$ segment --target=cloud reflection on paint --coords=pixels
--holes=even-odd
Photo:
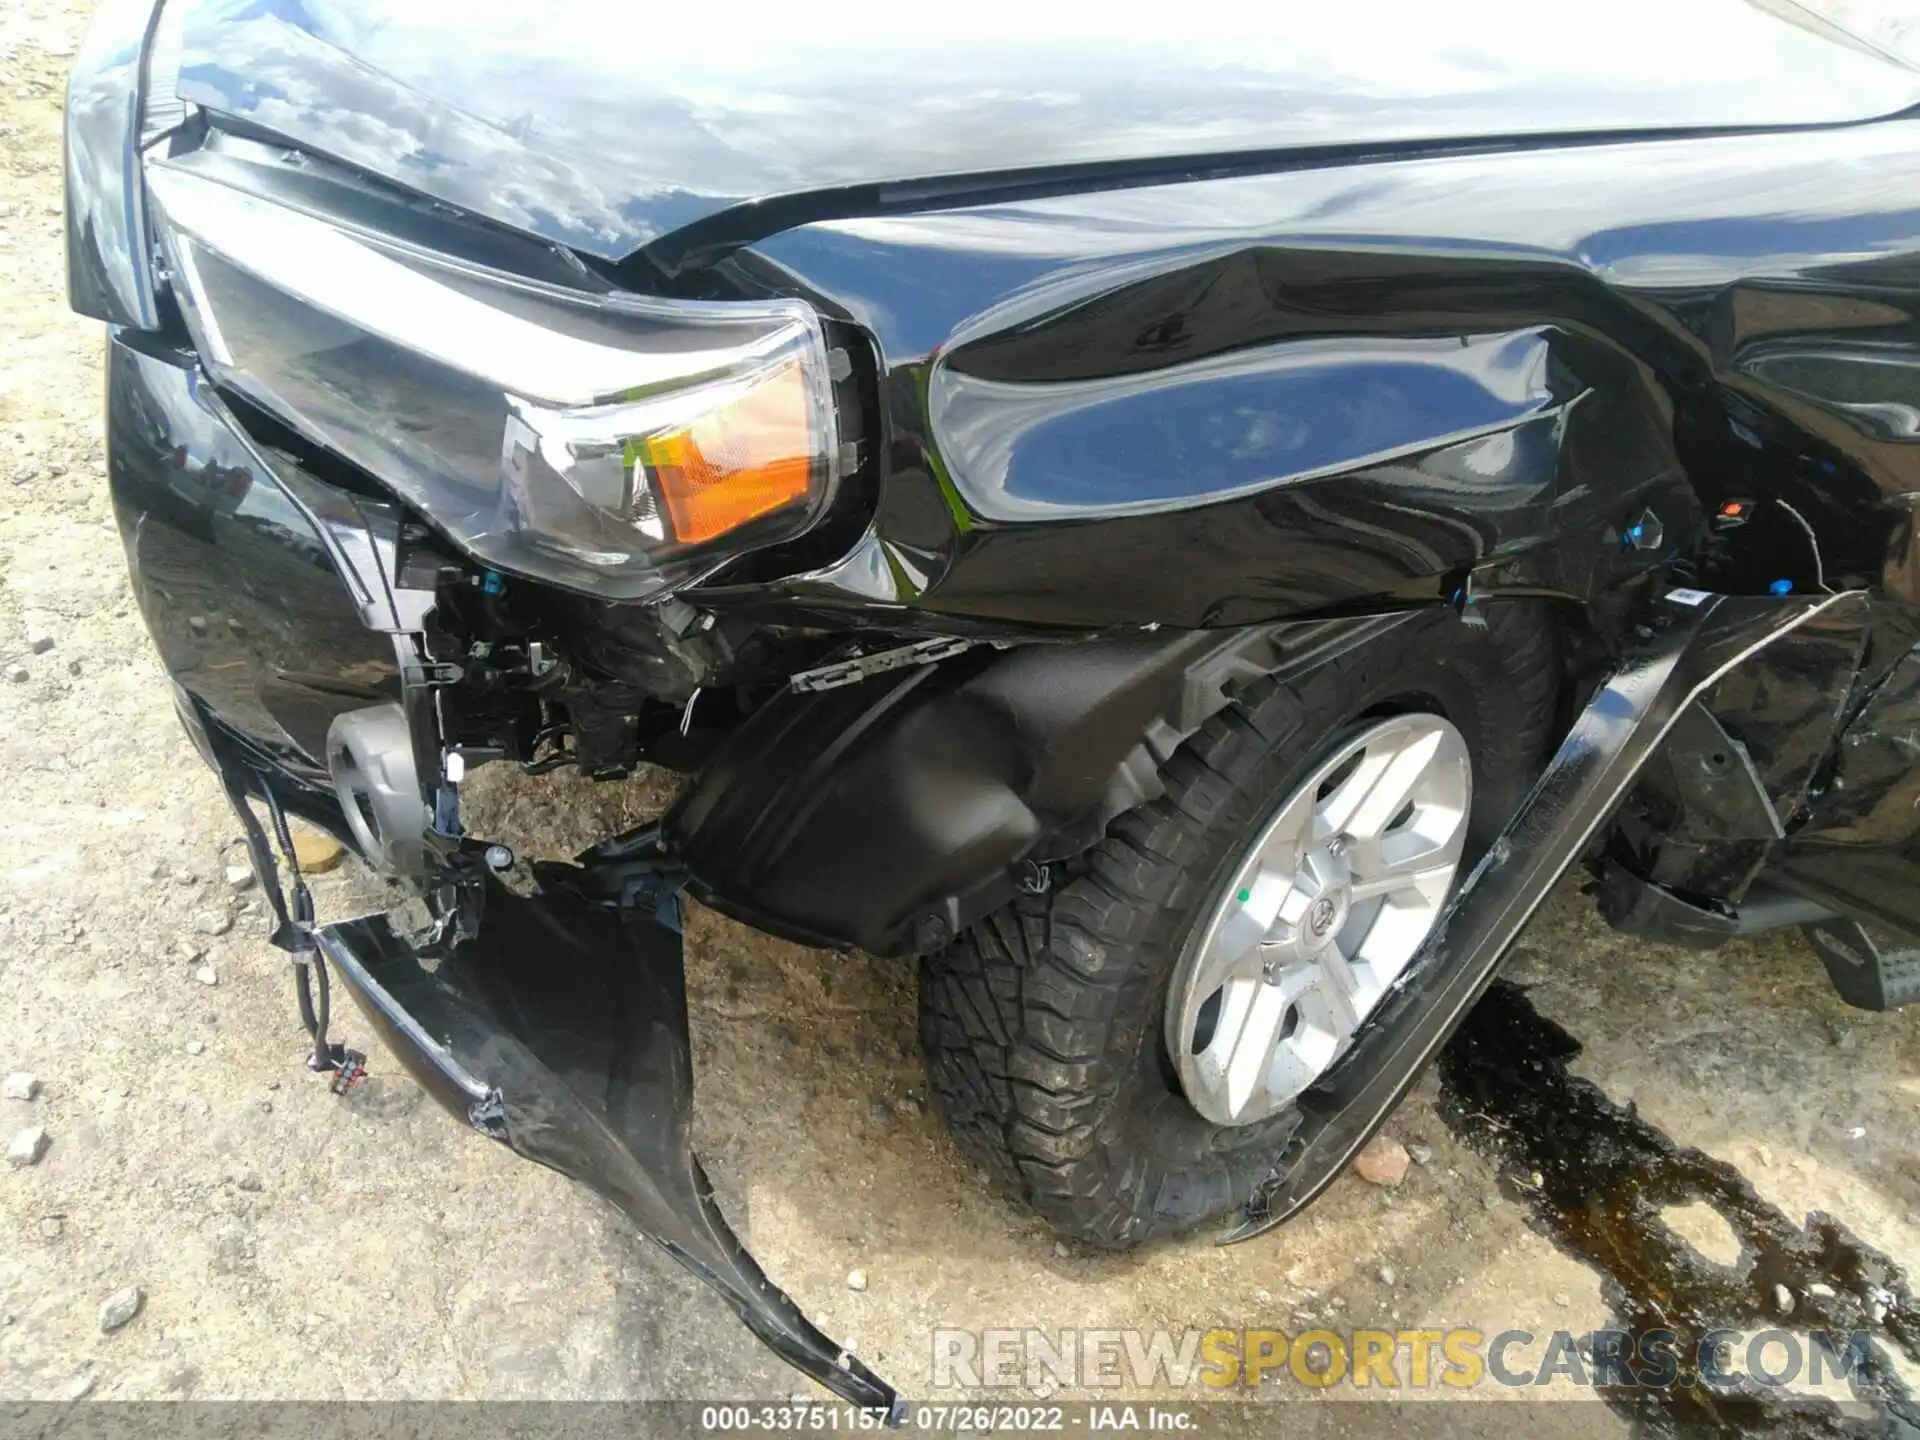
[[[605,256],[621,255],[670,229],[748,198],[927,176],[1355,141],[1637,127],[1816,122],[1894,112],[1920,100],[1920,75],[1732,0],[1616,0],[1580,24],[1545,19],[1531,0],[1474,0],[1468,11],[1396,0],[1351,0],[1337,7],[1225,6],[1204,17],[1131,15],[1121,28],[1109,4],[1074,0],[1047,7],[992,0],[952,9],[852,0],[827,17],[803,6],[757,11],[720,32],[703,8],[421,0],[391,9],[363,0],[207,0],[186,21],[182,95],[519,229]]]

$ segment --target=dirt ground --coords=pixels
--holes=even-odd
[[[375,1046],[370,1080],[343,1102],[308,1074],[285,964],[263,941],[259,900],[225,882],[236,826],[180,730],[129,591],[105,486],[99,410],[101,329],[66,312],[61,254],[59,104],[83,9],[0,0],[0,663],[26,672],[0,684],[0,772],[13,799],[0,814],[0,1069],[38,1076],[38,1099],[0,1101],[0,1139],[39,1123],[52,1140],[38,1165],[0,1171],[0,1398],[776,1398],[808,1387],[750,1338],[726,1308],[590,1196],[447,1120]],[[700,912],[689,937],[699,1147],[726,1211],[770,1274],[818,1323],[910,1394],[928,1393],[934,1328],[1426,1326],[1585,1330],[1610,1320],[1603,1275],[1534,1227],[1520,1191],[1443,1123],[1431,1078],[1392,1120],[1394,1136],[1431,1152],[1395,1190],[1343,1177],[1303,1220],[1232,1250],[1196,1240],[1123,1257],[1079,1252],[992,1192],[949,1143],[922,1099],[910,966],[804,951]],[[1792,1221],[1821,1209],[1903,1264],[1920,1256],[1920,1011],[1873,1016],[1841,1006],[1797,935],[1695,955],[1612,936],[1571,890],[1534,923],[1512,960],[1537,1006],[1585,1044],[1576,1070],[1674,1138],[1728,1162]],[[481,774],[472,820],[535,854],[560,856],[643,813],[660,789]],[[1621,1428],[1613,1411],[1587,1402],[1546,1428],[1587,1435]],[[146,1297],[133,1323],[103,1334],[101,1302],[129,1284]],[[361,881],[344,871],[320,882],[322,910],[347,914]],[[1716,1231],[1683,1214],[1674,1227],[1712,1258]],[[349,1013],[342,1030],[363,1046],[367,1029]]]

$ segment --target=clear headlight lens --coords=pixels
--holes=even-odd
[[[820,514],[838,481],[838,441],[825,343],[816,314],[801,302],[698,303],[562,289],[475,267],[282,205],[194,171],[189,158],[149,166],[148,180],[174,285],[204,361],[214,375],[315,440],[380,477],[482,563],[616,599],[645,599],[687,582],[738,551],[795,537]]]

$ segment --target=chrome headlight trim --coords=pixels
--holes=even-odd
[[[452,258],[412,251],[162,162],[148,167],[148,184],[173,241],[186,240],[185,254],[208,250],[262,282],[362,331],[544,406],[591,406],[735,373],[817,327],[810,309],[797,302],[727,304],[665,301],[616,293],[589,296],[464,265]],[[579,333],[597,320],[625,317],[675,329],[760,332],[743,341],[663,351],[618,344],[612,334]],[[587,321],[570,335],[557,327],[565,317]]]

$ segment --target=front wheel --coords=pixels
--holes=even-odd
[[[921,962],[921,1032],[933,1098],[963,1150],[1065,1233],[1115,1248],[1183,1230],[1246,1203],[1295,1128],[1297,1097],[1342,1056],[1419,947],[1447,899],[1463,858],[1492,837],[1535,776],[1552,729],[1558,674],[1553,629],[1542,611],[1503,606],[1484,630],[1445,615],[1408,621],[1370,645],[1291,679],[1251,684],[1166,762],[1163,797],[1117,819],[1099,845],[1071,864],[1055,891],[1007,906]]]

